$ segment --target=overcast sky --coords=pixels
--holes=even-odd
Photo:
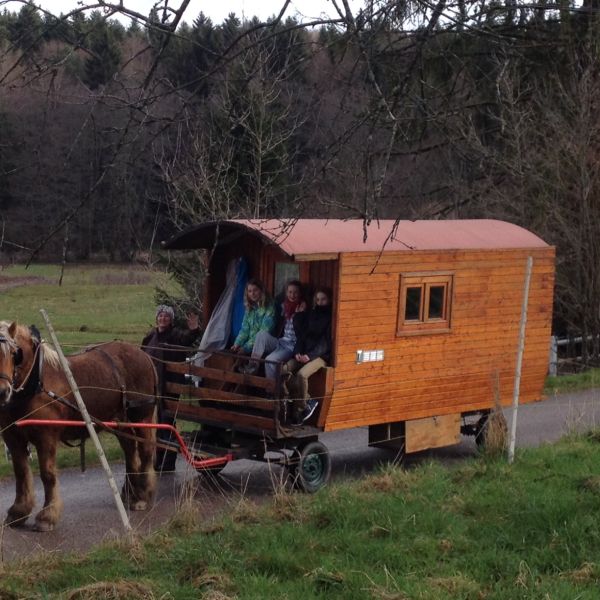
[[[278,13],[283,5],[283,0],[191,0],[183,18],[186,22],[191,23],[202,11],[216,23],[221,23],[230,12],[235,12],[238,17],[250,18],[256,15],[263,20]],[[335,10],[329,0],[293,0],[286,12],[286,16],[297,16],[304,20],[316,19],[324,14],[331,16],[335,15]],[[61,13],[67,13],[74,9],[82,6],[95,4],[94,0],[37,0],[36,4],[57,15]],[[157,0],[124,0],[124,6],[148,16],[153,5],[157,4]],[[12,11],[18,12],[22,5],[18,2],[0,2],[4,6]],[[169,6],[176,8],[180,6],[182,0],[169,0]],[[164,0],[160,0],[159,4],[164,6]],[[358,4],[355,0],[352,4]]]

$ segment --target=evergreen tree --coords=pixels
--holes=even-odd
[[[95,12],[91,17],[88,24],[90,30],[87,39],[87,45],[90,55],[86,60],[84,66],[84,82],[93,90],[107,83],[115,74],[118,71],[121,59],[121,52],[114,38],[112,29],[101,16],[100,14]]]
[[[16,19],[8,24],[9,38],[12,44],[30,56],[34,53],[41,47],[43,40],[43,23],[37,8],[30,5],[26,5],[21,8]]]

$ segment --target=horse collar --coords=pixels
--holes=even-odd
[[[27,400],[43,389],[42,375],[43,369],[43,346],[41,342],[35,342],[34,349],[34,358],[33,363],[24,381],[18,387],[13,380],[13,385],[15,389],[11,401],[11,405],[13,400]]]

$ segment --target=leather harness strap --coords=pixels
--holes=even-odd
[[[127,395],[127,389],[120,372],[115,363],[112,356],[101,348],[100,346],[94,346],[86,349],[86,352],[94,350],[102,354],[108,361],[111,366],[112,371],[122,395],[123,414],[126,415],[129,408],[137,408],[149,405],[155,403],[155,398],[148,398],[135,400],[131,400]]]
[[[123,410],[123,415],[127,415],[127,404],[126,387],[124,383],[120,373],[111,355],[98,346],[91,346],[93,347],[86,348],[85,352],[96,351],[103,355],[110,365],[113,375],[117,383],[118,387],[121,391],[121,395]]]

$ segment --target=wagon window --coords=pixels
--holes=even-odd
[[[407,287],[406,294],[405,321],[421,320],[421,312],[422,286],[417,287]]]
[[[444,302],[446,291],[446,286],[435,285],[429,288],[429,307],[428,312],[429,318],[443,318],[444,312]]]
[[[451,297],[453,276],[447,273],[423,274],[412,274],[401,274],[398,318],[397,335],[410,335],[450,332]]]

